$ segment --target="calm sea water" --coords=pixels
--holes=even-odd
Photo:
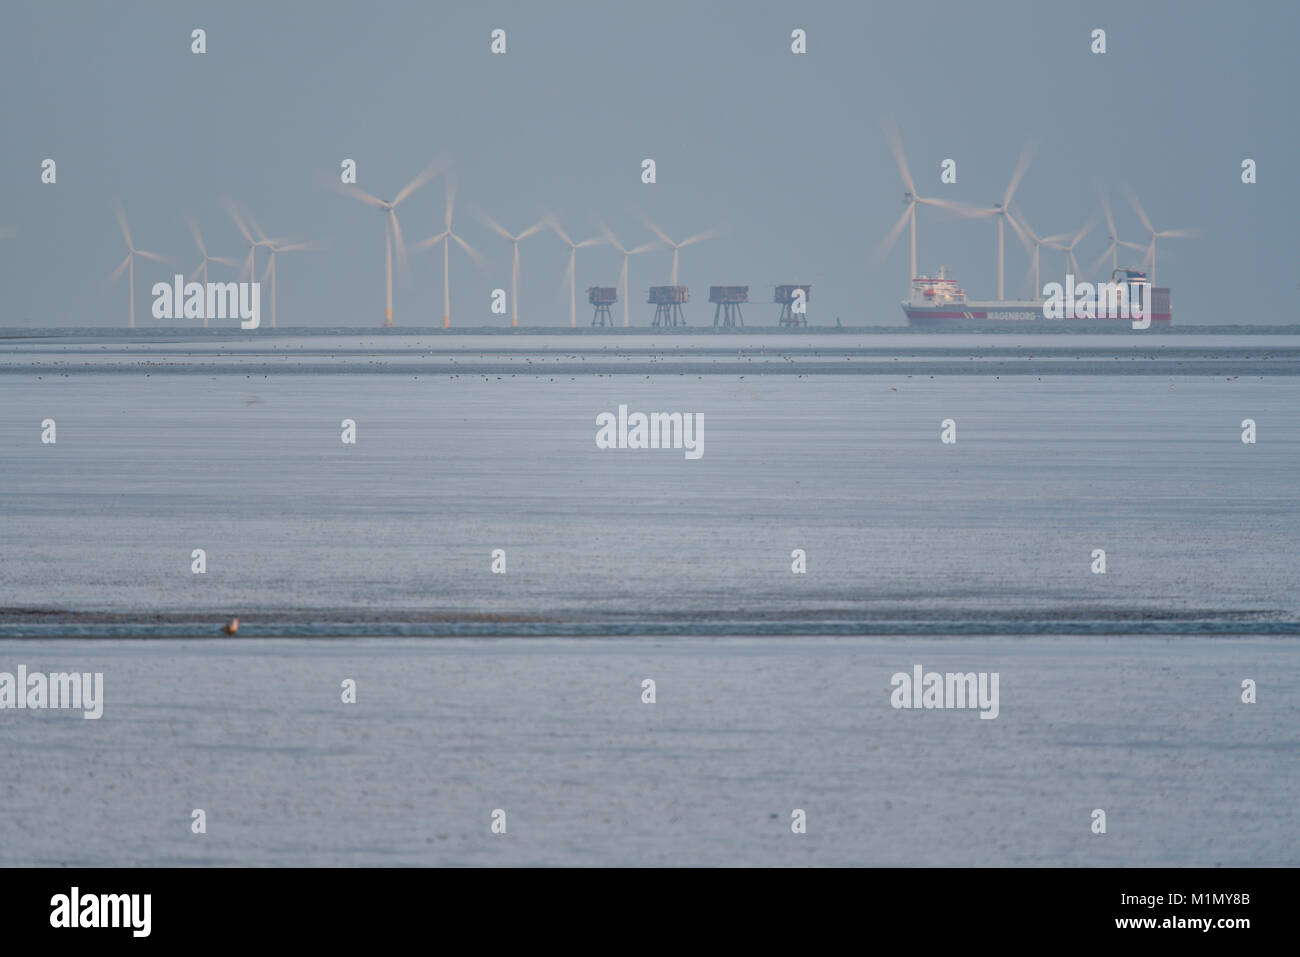
[[[615,640],[529,639],[0,642],[0,664],[104,671],[104,716],[94,722],[66,712],[0,711],[0,865],[841,865],[1294,866],[1300,862],[1300,665],[1292,639],[1174,637],[628,638]],[[1000,716],[982,721],[973,710],[901,711],[889,706],[891,675],[917,664],[940,671],[988,671],[1000,674]],[[1240,682],[1258,681],[1258,704],[1240,703]],[[191,834],[192,810],[206,811],[207,834]],[[357,704],[341,704],[341,683],[357,682]],[[641,703],[642,680],[656,680],[656,704]],[[791,833],[793,810],[806,811],[807,834]],[[506,812],[506,834],[491,834],[492,811]],[[1090,831],[1096,808],[1108,814],[1105,835]]]
[[[432,342],[400,337],[214,343],[18,343],[0,355],[0,595],[0,635],[209,635],[236,613],[248,634],[517,634],[979,632],[1297,631],[1296,569],[1300,567],[1300,352],[1290,346],[1097,336],[1095,341],[1008,343],[880,336],[845,353],[841,337],[805,353],[680,340],[634,352],[576,351],[572,340],[531,336],[527,352],[490,352],[482,339]],[[704,457],[691,462],[678,450],[598,450],[594,417],[624,404],[631,410],[698,412],[704,419]],[[490,573],[492,550],[506,551],[506,575]],[[807,575],[790,573],[794,549],[807,553]],[[957,443],[940,443],[942,420],[956,421]],[[40,442],[43,420],[56,420],[57,444]],[[207,574],[191,574],[191,553],[206,551]],[[1241,422],[1255,420],[1259,441],[1243,445]],[[357,444],[341,442],[342,420],[356,421]],[[1107,574],[1091,574],[1094,549],[1106,551]]]
[[[0,864],[1297,864],[1300,515],[1300,353],[1295,339],[916,337],[820,340],[620,340],[618,349],[561,337],[496,340],[356,336],[237,342],[59,340],[3,343],[0,369],[0,670],[103,671],[106,712],[97,722],[70,713],[0,710]],[[920,663],[925,669],[999,672],[1000,716],[890,708],[890,676]],[[595,415],[618,408],[702,413],[705,452],[596,449]],[[190,834],[191,809],[207,811],[209,834]],[[808,812],[808,834],[790,833],[792,809]],[[1088,830],[1094,808],[1108,811],[1108,834]],[[508,812],[507,835],[489,833],[495,808]],[[1259,682],[1258,704],[1240,702],[1245,678]],[[356,421],[357,445],[340,442],[341,420]],[[240,639],[220,637],[220,625],[239,614]],[[940,443],[940,422],[955,419],[957,443]],[[807,575],[791,574],[792,550],[807,553]],[[193,549],[206,550],[207,574],[191,573]],[[657,703],[641,703],[643,679],[657,681]],[[57,421],[57,443],[41,444],[43,420]],[[506,574],[491,574],[492,550],[506,551]],[[339,700],[346,678],[357,681],[357,704]],[[1106,550],[1107,573],[1091,573],[1094,549]],[[1245,418],[1256,421],[1257,443],[1240,441]]]

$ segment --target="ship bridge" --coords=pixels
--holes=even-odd
[[[914,305],[959,305],[967,302],[965,290],[957,286],[957,281],[946,277],[946,267],[940,267],[938,275],[934,277],[921,276],[912,279],[910,303]]]

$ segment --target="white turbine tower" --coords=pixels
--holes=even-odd
[[[1112,275],[1118,267],[1118,250],[1121,246],[1138,251],[1145,251],[1145,247],[1135,243],[1121,240],[1118,237],[1108,199],[1105,193],[1101,193],[1100,197],[1108,230],[1109,244],[1107,248],[1091,267],[1090,272],[1096,272],[1108,255],[1112,260]]]
[[[570,288],[571,310],[571,327],[576,327],[576,250],[604,243],[606,239],[602,236],[595,237],[575,243],[553,217],[548,216],[547,221],[549,225],[570,249],[570,254],[567,272]]]
[[[539,221],[517,235],[512,235],[480,209],[477,213],[482,221],[513,245],[511,308],[512,312],[511,327],[518,327],[518,312],[519,242],[537,233],[547,225],[545,220]]]
[[[277,327],[277,297],[276,258],[278,254],[302,251],[309,251],[319,248],[319,244],[315,242],[293,242],[272,239],[267,240],[265,244],[269,250],[268,264],[263,274],[263,280],[270,276],[271,328]]]
[[[1161,238],[1197,238],[1200,234],[1195,230],[1189,229],[1155,230],[1145,212],[1134,194],[1130,191],[1127,195],[1127,199],[1137,213],[1141,222],[1150,235],[1150,239],[1143,262],[1147,265],[1149,282],[1154,288],[1155,280],[1156,250],[1156,239]]]
[[[441,155],[427,166],[390,201],[383,200],[361,190],[354,185],[344,185],[332,176],[321,181],[329,189],[359,200],[374,208],[383,211],[385,217],[386,269],[385,327],[393,326],[392,310],[393,306],[393,252],[396,245],[399,267],[405,274],[408,270],[406,249],[399,221],[396,214],[396,207],[447,167],[447,161]]]
[[[202,257],[201,261],[192,273],[187,281],[194,281],[201,273],[204,288],[203,309],[203,324],[205,329],[208,325],[207,304],[208,269],[209,263],[219,263],[239,270],[240,262],[227,258],[210,256],[207,250],[196,221],[190,216],[186,216],[186,222],[195,240]]]
[[[641,254],[659,248],[660,242],[656,240],[631,249],[626,249],[607,227],[602,224],[598,224],[606,241],[623,255],[623,263],[620,273],[620,283],[623,289],[624,321],[624,327],[630,326],[629,311],[630,290],[629,283],[629,262],[631,256]]]
[[[962,212],[969,212],[970,208],[954,201],[918,195],[906,159],[900,135],[894,123],[886,121],[883,125],[884,132],[902,179],[905,190],[904,195],[905,209],[900,217],[876,248],[872,256],[872,264],[877,267],[893,248],[905,226],[910,225],[908,288],[917,275],[916,206],[927,205]]]
[[[453,175],[449,174],[446,181],[446,197],[444,222],[445,228],[443,232],[419,242],[412,247],[412,253],[436,246],[440,242],[444,244],[443,328],[450,328],[449,254],[450,241],[454,241],[462,247],[481,268],[485,268],[483,257],[461,237],[454,233],[452,228],[456,189],[456,181]]]
[[[170,261],[158,254],[135,249],[125,215],[120,203],[114,203],[114,211],[128,250],[127,256],[122,262],[110,275],[108,281],[110,285],[126,270],[128,274],[129,292],[129,320],[130,328],[135,328],[134,262],[136,256],[166,264]]]
[[[1034,149],[1033,141],[1026,141],[1007,187],[1000,202],[991,207],[966,209],[961,214],[968,218],[985,218],[994,215],[997,219],[997,300],[1001,301],[1005,299],[1004,286],[1004,226],[1010,217],[1009,209],[1012,199],[1032,160]],[[1013,229],[1017,229],[1017,224],[1012,222]]]
[[[680,242],[674,242],[652,221],[647,216],[641,215],[641,219],[650,230],[655,233],[659,240],[673,250],[670,284],[674,286],[678,285],[679,250],[699,242],[715,238],[722,235],[724,229],[720,226],[711,228],[688,238]]]

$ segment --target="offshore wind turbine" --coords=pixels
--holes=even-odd
[[[267,238],[249,212],[245,210],[241,213],[239,205],[227,199],[224,204],[233,221],[249,245],[249,250],[246,258],[240,269],[240,277],[247,275],[250,281],[256,279],[255,260],[255,253],[258,248],[267,247],[273,242],[287,242],[282,238],[274,240]],[[256,233],[256,238],[249,228],[250,222]]]
[[[266,236],[248,209],[241,211],[237,203],[226,199],[225,204],[229,213],[249,245],[248,255],[240,269],[239,276],[241,280],[246,276],[250,282],[257,280],[255,265],[255,253],[258,248],[270,248],[273,244],[290,242],[284,238],[271,239]],[[254,231],[250,232],[249,224],[251,224]]]
[[[1132,242],[1120,240],[1115,227],[1111,209],[1107,196],[1103,191],[1100,196],[1108,231],[1109,245],[1099,258],[1092,264],[1090,272],[1095,272],[1109,255],[1112,260],[1112,275],[1118,267],[1118,250],[1121,246],[1138,251],[1145,251],[1145,247]]]
[[[512,314],[511,327],[518,327],[518,311],[519,247],[520,241],[533,235],[546,226],[546,220],[539,221],[517,235],[512,235],[484,212],[478,209],[477,214],[482,221],[504,238],[513,244],[512,283],[511,302]]]
[[[189,280],[196,279],[201,272],[203,281],[204,292],[203,305],[203,327],[208,327],[207,302],[208,270],[209,263],[213,262],[239,269],[240,265],[238,261],[227,258],[210,256],[207,250],[197,223],[192,217],[187,215],[186,222],[196,242],[202,257],[201,261],[190,276]]]
[[[1042,240],[1043,245],[1065,253],[1067,272],[1081,281],[1083,277],[1074,253],[1075,247],[1091,230],[1096,223],[1095,218],[1090,217],[1080,229],[1074,233],[1063,233],[1048,237]]]
[[[110,285],[126,270],[128,274],[129,292],[129,328],[135,328],[134,262],[136,256],[162,263],[169,263],[166,258],[158,254],[136,249],[133,243],[125,215],[120,203],[114,202],[114,211],[128,250],[127,256],[122,262],[110,275],[108,281]]]
[[[284,253],[313,250],[319,248],[319,244],[315,242],[289,242],[273,239],[267,240],[265,244],[269,250],[268,264],[263,274],[264,281],[269,274],[270,282],[271,318],[271,327],[275,328],[277,324],[277,299],[276,258],[278,254]]]
[[[678,285],[679,250],[695,243],[715,238],[723,234],[722,226],[714,227],[687,238],[680,242],[674,242],[652,221],[646,216],[642,215],[641,218],[647,227],[666,245],[673,249],[673,253],[670,280],[670,284],[674,286]]]
[[[446,196],[444,221],[445,229],[439,234],[416,243],[412,248],[411,252],[418,252],[436,245],[441,241],[444,245],[443,328],[450,328],[449,256],[450,242],[453,240],[462,247],[481,268],[485,268],[483,257],[461,237],[453,232],[453,215],[456,191],[456,181],[453,174],[448,174],[446,182]]]
[[[626,249],[607,227],[602,224],[598,224],[606,241],[621,253],[623,257],[623,263],[620,273],[620,282],[623,288],[624,322],[625,327],[630,326],[629,311],[630,290],[629,285],[629,262],[631,256],[641,254],[658,248],[661,244],[656,240],[631,249]]]
[[[250,212],[246,211],[247,223],[232,204],[232,212],[237,224],[250,243],[250,259],[248,264],[250,281],[253,277],[252,269],[255,265],[253,254],[256,248],[265,247],[269,250],[268,264],[262,275],[263,282],[269,275],[270,281],[271,315],[271,328],[277,327],[277,289],[276,256],[280,253],[314,250],[321,245],[315,242],[301,242],[285,238],[268,238]],[[250,224],[252,228],[252,236],[248,230]]]
[[[1007,187],[1000,202],[990,207],[964,209],[961,214],[967,218],[985,218],[994,215],[997,219],[997,301],[1005,300],[1004,290],[1004,226],[1009,218],[1009,209],[1012,199],[1032,160],[1034,149],[1033,141],[1026,141]],[[1012,220],[1013,231],[1017,229],[1017,224]]]
[[[1153,288],[1155,283],[1156,243],[1157,238],[1197,238],[1200,234],[1195,230],[1189,229],[1155,230],[1145,212],[1132,191],[1128,191],[1127,199],[1137,213],[1141,222],[1151,236],[1143,262],[1145,266],[1148,262],[1148,278]]]
[[[591,238],[575,243],[553,217],[548,217],[547,221],[551,228],[570,247],[570,254],[567,272],[570,288],[571,310],[571,327],[576,327],[576,253],[577,249],[601,244],[605,242],[605,237],[601,236]]]
[[[399,267],[405,274],[408,270],[407,252],[395,208],[429,181],[447,168],[448,164],[444,157],[438,156],[388,202],[363,191],[354,185],[346,185],[331,176],[321,181],[329,189],[359,200],[383,212],[385,219],[385,265],[386,289],[384,326],[393,327],[393,252],[396,245]]]
[[[900,135],[895,125],[887,120],[883,125],[885,135],[899,171],[905,188],[904,195],[905,207],[903,213],[876,248],[872,257],[873,264],[879,265],[892,249],[905,226],[910,224],[909,261],[909,271],[907,281],[909,287],[917,275],[916,207],[922,204],[957,211],[969,211],[968,207],[954,201],[918,195],[906,159]]]

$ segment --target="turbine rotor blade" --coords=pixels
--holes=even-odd
[[[643,213],[637,212],[637,217],[665,244],[670,247],[674,247],[673,241],[647,216]]]
[[[256,241],[253,237],[234,202],[227,200],[223,204],[234,221],[242,235],[251,246],[256,245]]]
[[[1032,139],[1028,139],[1023,147],[1016,167],[1003,198],[1002,205],[1004,209],[1008,207],[1015,192],[1032,161],[1036,146]]]
[[[1176,229],[1162,231],[1156,234],[1160,238],[1176,238],[1193,239],[1200,237],[1199,231],[1194,229]]]
[[[916,191],[906,160],[900,135],[896,126],[892,120],[886,120],[882,125],[887,140],[903,181],[906,191],[913,196],[916,196]]]
[[[682,248],[698,242],[716,238],[722,235],[724,231],[724,227],[718,226],[705,231],[690,237],[678,244],[676,248]]]
[[[1018,209],[1008,209],[1008,219],[1016,221],[1022,233],[1022,241],[1025,234],[1035,243],[1041,244],[1042,240],[1036,235],[1028,223],[1022,212]]]
[[[596,224],[597,228],[609,243],[618,251],[626,255],[627,251],[605,223],[597,218]]]
[[[115,217],[119,225],[124,241],[129,249],[133,248],[133,243],[130,235],[125,213],[120,201],[115,200],[113,206]]]
[[[985,207],[975,206],[958,201],[928,198],[919,198],[915,201],[920,205],[935,206],[954,213],[960,218],[969,219],[977,219],[988,218],[999,214],[999,209],[995,207]]]
[[[571,281],[576,282],[575,273],[575,264],[572,254],[565,269],[561,285],[561,289],[569,288]]]
[[[990,214],[990,209],[983,207],[977,207],[960,201],[938,198],[914,196],[914,200],[917,204],[930,206],[973,216],[981,216]]]
[[[185,218],[187,224],[194,238],[202,256],[207,259],[208,255],[197,224],[191,216],[187,215]]]
[[[1105,221],[1107,225],[1108,233],[1108,239],[1117,240],[1117,233],[1114,224],[1112,212],[1107,195],[1103,192],[1099,192],[1100,198],[1103,208]]]
[[[1105,250],[1091,266],[1088,273],[1095,273],[1108,258],[1110,257],[1116,246],[1116,243],[1113,239]]]
[[[106,286],[111,286],[122,274],[127,268],[130,262],[132,253],[128,253],[121,263],[109,276],[106,281]]]
[[[447,176],[446,185],[445,214],[444,220],[445,224],[445,232],[450,233],[452,229],[453,216],[457,187],[457,181],[454,173],[449,172]]]
[[[1088,219],[1085,223],[1073,237],[1069,245],[1072,250],[1092,229],[1096,224],[1095,215]]]
[[[1034,163],[1034,152],[1038,149],[1033,139],[1026,139],[1021,150],[1021,158],[1015,164],[1015,172],[1011,174],[1011,180],[1006,187],[1006,191],[1002,196],[1002,208],[1006,209],[1011,203],[1011,196],[1014,196],[1031,163]]]
[[[502,226],[481,210],[475,209],[475,214],[483,223],[496,232],[503,238],[513,242],[515,238],[502,227]]]
[[[561,238],[564,243],[572,248],[576,246],[572,239],[553,216],[548,215],[546,218],[547,225]]]
[[[895,244],[908,222],[914,207],[914,203],[909,203],[898,220],[882,240],[877,244],[871,256],[872,268],[878,268]]]
[[[260,227],[260,226],[250,211],[245,210],[248,222],[260,242],[265,244],[279,241],[278,239],[274,240],[268,238]]]
[[[468,254],[483,271],[487,271],[487,265],[486,261],[482,255],[463,239],[453,233],[449,235]]]
[[[399,192],[392,202],[393,207],[398,205],[433,178],[446,169],[449,164],[444,157],[440,155],[427,166],[405,187]]]
[[[535,234],[541,230],[547,225],[545,220],[540,220],[514,238],[516,242]]]
[[[1032,256],[1034,243],[1022,227],[1015,216],[1008,212],[1005,218],[1020,241],[1028,253]]]
[[[449,235],[446,231],[435,236],[429,237],[412,245],[409,250],[411,254],[418,253],[435,246]]]
[[[114,208],[114,212],[123,236],[125,242],[129,249],[133,249],[133,245],[124,211],[120,203],[115,201]]]
[[[402,274],[402,283],[409,283],[410,277],[408,256],[402,232],[395,208],[390,208],[389,212],[394,236],[394,243],[397,255],[398,266]]]
[[[1154,235],[1156,232],[1135,194],[1131,189],[1127,189],[1125,194],[1128,201],[1137,213],[1141,222],[1150,234]]]
[[[344,184],[335,176],[327,174],[322,174],[316,177],[318,183],[321,187],[344,196],[356,199],[376,208],[385,208],[386,204],[378,198],[364,191],[352,184]]]

